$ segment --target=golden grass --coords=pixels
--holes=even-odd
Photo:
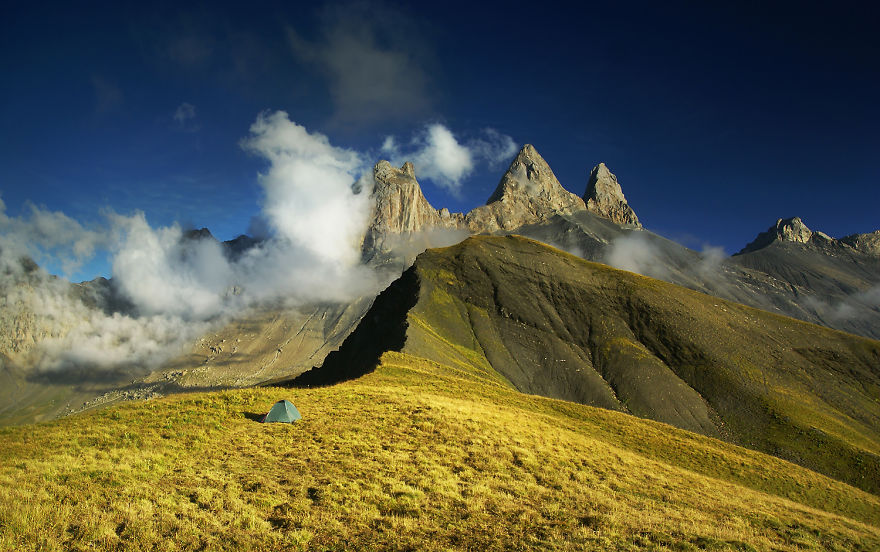
[[[880,498],[772,457],[623,414],[517,393],[499,382],[408,355],[388,352],[377,371],[356,381],[317,389],[252,389],[180,396],[123,405],[46,424],[0,429],[0,550],[245,550],[368,549],[419,550],[583,549],[628,550],[871,550],[880,548]],[[281,397],[292,399],[304,417],[295,424],[259,424],[252,419]]]

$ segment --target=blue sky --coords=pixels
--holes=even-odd
[[[152,225],[208,226],[221,240],[246,232],[263,199],[257,173],[266,169],[266,160],[241,147],[260,112],[284,110],[292,121],[327,136],[332,144],[378,160],[388,135],[406,148],[432,125],[441,124],[463,144],[486,137],[486,128],[539,149],[567,189],[582,195],[589,170],[602,160],[617,174],[629,201],[647,228],[696,248],[709,243],[733,253],[780,217],[801,216],[809,227],[837,237],[880,229],[880,16],[871,3],[733,3],[585,3],[574,9],[544,4],[449,2],[436,7],[394,2],[312,3],[110,3],[102,5],[5,2],[0,15],[0,195],[10,217],[25,214],[27,201],[88,224],[99,223],[106,208],[125,215],[140,208]],[[505,169],[483,161],[461,180],[459,193],[427,178],[419,178],[432,205],[463,212],[485,202]],[[107,270],[100,258],[70,275],[83,280]]]

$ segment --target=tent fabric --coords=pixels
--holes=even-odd
[[[263,417],[262,422],[267,423],[273,422],[288,423],[301,419],[301,415],[295,406],[289,400],[280,400],[274,404],[267,414]]]

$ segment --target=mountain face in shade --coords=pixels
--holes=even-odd
[[[607,167],[604,163],[600,163],[591,171],[584,197],[587,209],[591,212],[619,224],[641,228],[639,220],[634,211],[628,204],[616,177]]]

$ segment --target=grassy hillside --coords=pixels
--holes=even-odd
[[[441,550],[456,549],[757,550],[873,550],[880,547],[880,498],[779,459],[665,425],[607,410],[518,393],[495,376],[461,365],[444,365],[404,353],[386,353],[374,373],[334,386],[310,389],[254,389],[187,395],[121,405],[44,424],[0,429],[0,550],[411,549]],[[292,399],[304,416],[297,424],[258,424],[254,419],[281,397]]]
[[[880,493],[880,343],[725,301],[666,283],[586,261],[521,237],[479,238],[423,254],[406,274],[378,298],[362,324],[338,353],[331,354],[323,367],[302,378],[305,383],[337,380],[370,369],[384,350],[400,351],[503,380],[521,391],[608,408],[659,421],[773,454],[875,493]]]
[[[0,429],[0,550],[455,550],[541,549],[546,550],[875,550],[880,548],[880,497],[774,456],[626,413],[663,417],[725,439],[763,438],[779,456],[797,451],[810,461],[870,483],[877,475],[870,464],[851,470],[849,463],[876,453],[874,359],[880,344],[771,315],[583,261],[521,238],[483,238],[421,256],[414,268],[382,294],[340,351],[300,381],[345,380],[322,387],[236,389],[125,403],[52,422]],[[260,424],[255,420],[281,397],[294,401],[304,418],[295,424]],[[607,402],[604,409],[518,391],[527,388]]]

